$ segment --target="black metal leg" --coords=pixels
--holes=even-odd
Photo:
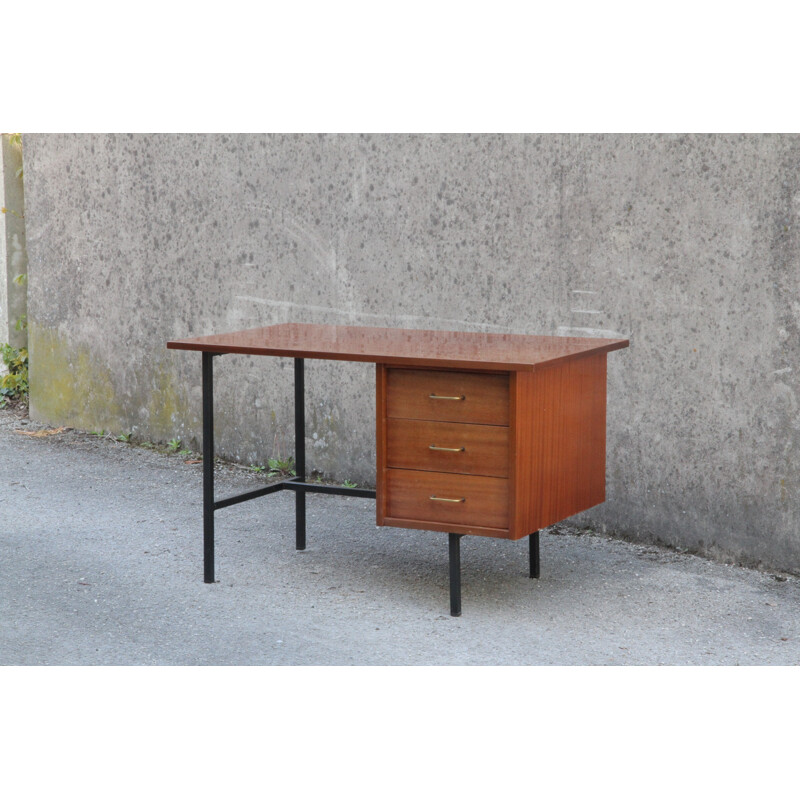
[[[540,576],[540,533],[538,530],[529,535],[529,549],[530,571],[530,578],[534,578],[538,579]]]
[[[202,352],[202,378],[203,472],[204,567],[204,582],[213,583],[215,579],[214,550],[214,446],[213,423],[213,353]]]
[[[306,478],[305,451],[305,424],[304,401],[304,359],[295,357],[294,362],[295,388],[295,469],[297,478],[304,482]],[[296,501],[296,550],[304,550],[306,546],[306,492],[298,489],[295,493]]]
[[[461,581],[460,558],[460,541],[462,534],[449,533],[449,566],[450,588],[450,612],[451,616],[461,616]]]

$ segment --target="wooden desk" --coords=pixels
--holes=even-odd
[[[605,501],[606,353],[629,346],[622,340],[289,324],[168,342],[167,348],[201,351],[203,363],[204,560],[206,582],[214,582],[214,511],[280,490],[296,492],[296,548],[305,549],[305,493],[320,492],[376,498],[377,525],[444,531],[449,534],[451,615],[460,615],[460,536],[467,534],[513,539],[529,538],[530,577],[539,577],[539,530]],[[236,353],[294,358],[295,369],[295,462],[297,477],[223,500],[214,500],[213,445],[213,356]],[[305,457],[304,362],[306,358],[369,362],[376,363],[377,416],[376,422],[377,468],[376,491],[307,483]]]

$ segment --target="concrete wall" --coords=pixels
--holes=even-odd
[[[1,134],[0,139],[0,206],[4,210],[0,217],[0,344],[7,343],[18,349],[27,345],[27,334],[25,328],[16,323],[25,316],[27,292],[25,284],[15,283],[14,278],[27,272],[26,236],[24,214],[24,195],[22,175],[18,173],[22,166],[22,156],[21,147],[13,141],[9,134]],[[0,370],[5,368],[0,361]]]
[[[800,195],[800,137],[782,135],[378,135],[228,136],[29,135],[25,136],[32,414],[47,422],[120,431],[132,428],[144,437],[198,442],[200,431],[200,356],[164,349],[167,339],[288,321],[630,337],[631,348],[609,356],[608,501],[582,519],[621,533],[789,570],[800,571],[800,367],[800,270],[798,266]],[[309,362],[309,465],[340,479],[371,482],[374,463],[373,371],[370,366]],[[291,364],[229,355],[217,362],[218,443],[223,454],[251,464],[292,449]]]

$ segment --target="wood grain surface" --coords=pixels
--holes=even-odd
[[[505,374],[485,374],[470,372],[398,369],[387,369],[387,401],[386,412],[388,417],[498,425],[509,425],[509,405],[508,398],[509,376]]]
[[[401,419],[388,419],[386,428],[387,440],[387,452],[386,461],[387,467],[502,477],[509,477],[509,428],[505,426],[485,425]]]
[[[285,323],[260,328],[168,341],[167,348],[222,353],[234,353],[327,359],[467,369],[529,370],[577,357],[590,352],[605,352],[629,346],[627,340],[523,335],[517,334],[414,330],[405,329]]]
[[[512,481],[511,502],[514,508],[510,538],[519,538],[601,503],[605,498],[606,378],[606,355],[601,353],[533,373],[516,373],[512,380]]]
[[[415,520],[424,528],[428,522],[453,525],[470,525],[498,529],[507,529],[509,519],[508,496],[508,481],[502,478],[394,469],[386,469],[386,516]],[[433,501],[432,496],[446,499]],[[463,502],[448,502],[463,499]]]

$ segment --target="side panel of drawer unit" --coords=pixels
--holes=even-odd
[[[515,419],[511,433],[515,464],[512,498],[514,517],[511,524],[512,538],[518,538],[602,503],[605,498],[606,407],[606,353],[601,353],[571,360],[547,369],[515,374],[512,382],[514,415]]]
[[[508,426],[509,422],[509,376],[505,374],[486,374],[466,372],[388,368],[386,372],[386,413],[388,417],[471,423]]]
[[[500,426],[401,419],[390,419],[386,421],[387,444],[386,467],[501,477],[509,477],[509,428]]]

